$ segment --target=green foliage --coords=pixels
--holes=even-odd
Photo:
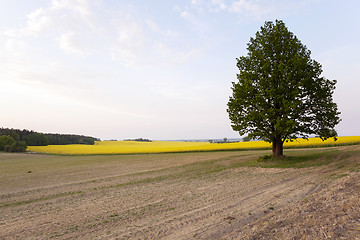
[[[260,156],[257,161],[260,162],[267,162],[273,160],[274,160],[274,156],[270,155],[263,155],[265,156]]]
[[[49,141],[47,137],[43,134],[35,132],[31,132],[31,133],[23,138],[26,143],[31,146],[44,146],[48,145]]]
[[[83,144],[94,145],[95,141],[99,141],[99,139],[92,137],[79,135],[69,134],[45,134],[45,135],[49,140],[49,144],[52,145],[56,145],[75,144]]]
[[[244,142],[248,142],[252,139],[248,136],[246,136],[242,138],[242,141]]]
[[[7,135],[4,135],[0,136],[0,151],[6,150],[5,149],[5,147],[13,144],[15,141],[11,136]]]
[[[138,138],[134,139],[125,139],[122,141],[131,141],[146,142],[152,142],[152,140],[144,138]]]
[[[334,163],[340,164],[338,163],[344,164],[347,168],[355,166],[348,160],[359,154],[359,151],[352,152],[348,151],[338,150],[332,150],[320,150],[298,151],[289,152],[285,158],[278,158],[271,155],[262,156],[260,157],[241,164],[241,166],[253,167],[272,168],[300,168],[313,167],[327,165]]]
[[[247,48],[248,54],[237,59],[237,66],[240,72],[237,76],[238,82],[233,82],[233,93],[229,100],[227,109],[233,130],[237,131],[242,135],[248,132],[248,137],[255,139],[262,139],[273,144],[273,152],[274,156],[282,155],[283,142],[287,139],[295,139],[299,137],[307,138],[311,135],[315,135],[325,139],[331,137],[336,137],[337,133],[333,128],[340,122],[337,104],[333,102],[332,95],[335,89],[336,80],[329,80],[321,76],[322,71],[320,63],[311,59],[309,50],[287,28],[283,22],[278,20],[274,23],[268,21],[256,34],[255,38],[251,38]]]
[[[5,147],[5,151],[8,152],[25,152],[27,148],[27,145],[25,141],[18,141],[14,142],[14,143],[10,145],[6,145]]]
[[[27,146],[25,142],[23,141],[15,141],[14,138],[8,135],[1,135],[0,138],[0,151],[13,152],[25,152],[27,148]]]
[[[10,135],[15,141],[20,141],[21,139],[20,140],[20,135],[16,132],[11,132]]]
[[[52,145],[76,144],[86,144],[93,145],[95,141],[99,141],[99,139],[92,137],[70,134],[48,134],[50,133],[45,134],[27,130],[26,129],[22,130],[16,129],[0,128],[0,135],[8,135],[12,137],[16,141],[25,141],[27,145],[32,146],[45,146],[49,144]]]
[[[25,145],[38,146],[43,146],[48,144],[48,139],[44,134],[31,131],[25,129],[23,130],[16,129],[0,128],[0,135],[8,135],[12,137],[15,141],[23,141],[27,144]],[[12,144],[7,144],[10,145]]]

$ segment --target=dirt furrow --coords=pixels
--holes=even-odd
[[[54,184],[54,180],[38,185],[34,180],[25,191],[19,180],[19,188],[0,192],[0,239],[115,239],[216,239],[231,236],[240,228],[279,211],[296,202],[322,191],[329,181],[329,176],[337,176],[342,171],[335,162],[331,167],[321,166],[302,168],[270,168],[234,167],[236,163],[253,158],[248,156],[242,157],[235,153],[213,154],[194,154],[197,158],[189,160],[189,154],[175,155],[179,162],[171,162],[168,156],[159,156],[163,158],[156,170],[154,166],[147,170],[156,156],[143,156],[144,165],[140,164],[140,157],[136,157],[137,161],[126,170],[122,169],[121,173],[114,175],[115,170],[111,168],[109,176],[103,168],[90,176],[85,173],[88,165],[80,177],[75,175],[79,172],[77,167],[63,175],[64,179]],[[108,165],[124,166],[132,163],[132,157],[123,163],[114,162],[114,156]],[[62,169],[55,173],[60,177]],[[41,173],[45,176],[49,171]],[[103,166],[100,160],[98,166]],[[352,166],[356,169],[355,161]],[[17,179],[21,179],[21,173]]]

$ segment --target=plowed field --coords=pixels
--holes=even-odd
[[[256,167],[255,159],[270,151],[213,152],[96,156],[62,156],[31,154],[14,154],[0,153],[0,239],[199,239],[327,239],[357,239],[360,233],[359,210],[360,150],[359,145],[333,148],[302,150],[288,150],[284,153],[291,156],[303,156],[304,160],[301,165],[271,167],[264,163]]]

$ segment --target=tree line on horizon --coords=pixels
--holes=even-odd
[[[82,144],[93,145],[96,141],[100,141],[100,139],[88,136],[79,135],[71,134],[61,134],[45,133],[41,133],[30,130],[25,130],[4,128],[0,128],[0,151],[15,152],[22,152],[26,151],[27,146],[38,146],[55,145],[78,144]]]

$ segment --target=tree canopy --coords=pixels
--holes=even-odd
[[[25,152],[27,148],[27,146],[25,142],[16,140],[11,136],[7,135],[0,135],[0,151],[13,152]]]
[[[283,141],[295,139],[299,137],[307,138],[313,134],[323,139],[338,136],[334,128],[340,121],[338,108],[332,97],[335,88],[336,80],[329,80],[322,76],[322,65],[310,57],[311,53],[285,25],[282,21],[277,20],[274,22],[266,22],[250,41],[247,48],[248,54],[237,59],[237,66],[239,70],[237,77],[238,81],[232,83],[232,96],[230,96],[227,109],[233,130],[238,131],[241,136],[247,133],[250,138],[263,140],[272,143],[274,156],[279,157],[283,156]]]
[[[0,138],[0,151],[6,150],[5,149],[5,147],[9,145],[13,145],[11,144],[15,143],[15,141],[11,136],[7,135],[1,135]]]
[[[32,146],[44,146],[49,144],[52,145],[75,144],[86,144],[93,145],[95,141],[101,140],[93,137],[80,135],[70,134],[64,134],[40,133],[32,131],[26,130],[4,128],[0,128],[0,135],[7,135],[12,137],[16,141],[24,141],[27,145]]]

